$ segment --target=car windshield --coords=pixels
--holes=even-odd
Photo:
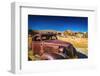
[[[43,40],[41,41],[50,40],[57,40],[57,39],[56,35],[52,34],[52,35],[47,34],[43,34],[41,35],[37,35],[32,38],[33,41],[40,41]]]
[[[57,39],[56,35],[42,35],[41,38],[43,41],[46,40],[57,40]]]
[[[41,41],[41,37],[39,36],[35,36],[33,39],[33,41]]]

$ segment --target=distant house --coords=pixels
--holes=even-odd
[[[74,35],[74,32],[70,31],[72,30],[68,30],[63,33],[65,37],[70,37]]]
[[[82,33],[78,33],[77,32],[76,37],[80,38],[83,38],[84,34]]]
[[[70,38],[75,38],[73,37],[82,38],[87,38],[88,37],[88,33],[86,32],[74,32],[70,30],[68,30],[63,33],[65,37]]]

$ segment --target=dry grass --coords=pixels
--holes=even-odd
[[[77,52],[78,51],[85,54],[86,55],[88,55],[88,38],[73,38],[69,37],[71,38],[58,37],[58,39],[63,41],[70,42],[72,44],[73,44],[74,47],[77,48]]]
[[[28,56],[31,60],[32,58],[32,61],[36,60],[40,60],[40,56],[38,55],[33,55],[33,51],[31,50],[28,51]]]
[[[70,42],[72,45],[73,43],[73,47],[74,46],[77,48],[87,48],[88,46],[88,38],[70,38],[58,37],[59,40]]]

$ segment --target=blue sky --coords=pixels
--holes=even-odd
[[[87,32],[88,30],[88,18],[86,17],[79,17],[65,16],[52,16],[38,15],[28,15],[28,28],[34,30],[53,30],[60,31],[71,30],[77,32]]]

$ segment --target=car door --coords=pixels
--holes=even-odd
[[[43,48],[42,45],[43,45],[41,40],[41,36],[35,36],[32,42],[32,46],[33,54],[37,54],[40,55],[41,53],[41,49]]]

